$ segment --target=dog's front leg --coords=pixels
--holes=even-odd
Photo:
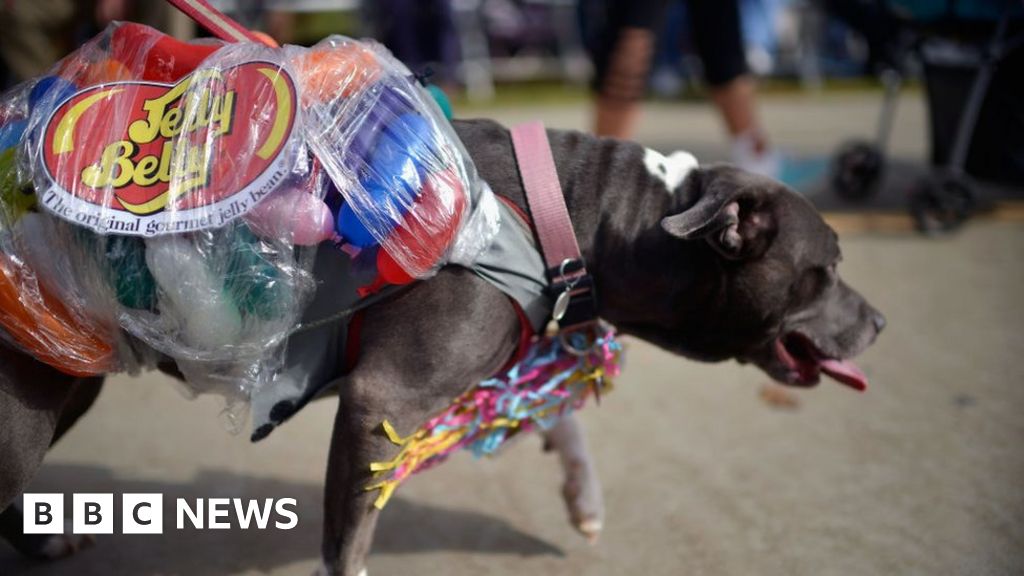
[[[583,430],[574,414],[569,414],[564,417],[553,427],[543,433],[545,448],[557,452],[564,472],[564,482],[562,491],[572,525],[592,543],[597,541],[603,526],[604,508],[599,479],[583,435]]]
[[[89,407],[98,395],[102,382],[102,378],[78,379],[61,373],[0,342],[0,536],[25,556],[52,559],[71,554],[92,541],[92,536],[23,534],[22,512],[13,501],[25,488],[35,475],[49,446],[58,440]]]
[[[338,384],[339,406],[332,438],[325,491],[325,519],[323,548],[324,574],[355,576],[365,571],[366,561],[379,511],[373,505],[379,492],[365,490],[372,482],[370,463],[389,461],[400,451],[385,435],[380,424],[388,420],[403,437],[413,432],[471,386],[491,375],[512,354],[518,335],[518,319],[506,296],[464,269],[444,269],[435,278],[368,310],[362,323],[361,354],[355,370]]]

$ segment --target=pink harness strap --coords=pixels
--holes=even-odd
[[[213,7],[205,0],[166,0],[171,4],[217,37],[230,43],[241,42],[250,42],[265,43],[264,40],[222,13]]]
[[[511,131],[512,142],[532,219],[542,254],[546,264],[552,295],[556,296],[554,318],[565,329],[594,322],[597,316],[592,280],[587,272],[568,212],[545,128],[542,122],[535,121],[515,126]]]
[[[527,199],[542,252],[548,268],[557,270],[565,260],[579,260],[581,255],[564,199],[546,132],[542,122],[535,121],[513,127],[511,133],[516,156]]]

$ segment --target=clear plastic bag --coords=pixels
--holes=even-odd
[[[194,392],[216,392],[233,399],[246,399],[256,387],[271,385],[282,366],[284,345],[316,288],[311,266],[316,249],[334,249],[330,240],[377,267],[376,279],[365,292],[429,277],[447,262],[471,263],[498,230],[496,206],[440,110],[407,69],[377,44],[332,37],[311,48],[209,42],[182,43],[139,24],[115,24],[60,62],[48,74],[0,95],[0,337],[64,372],[83,375],[135,370],[169,357],[178,365]]]

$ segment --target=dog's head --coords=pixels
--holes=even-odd
[[[651,233],[664,235],[659,258],[686,260],[683,266],[696,266],[699,271],[677,271],[674,289],[656,321],[626,323],[622,328],[671,351],[706,360],[736,359],[754,363],[779,382],[804,386],[816,384],[822,372],[858,389],[867,385],[863,375],[849,360],[870,345],[885,325],[884,317],[841,279],[837,269],[842,257],[835,234],[806,199],[779,183],[729,166],[714,166],[693,171],[676,192],[685,208],[662,218],[661,229]]]

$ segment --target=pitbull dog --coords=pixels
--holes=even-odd
[[[710,362],[732,359],[755,364],[780,383],[812,387],[823,372],[857,388],[864,385],[863,375],[847,361],[870,345],[885,325],[883,316],[838,277],[837,266],[841,258],[836,235],[805,199],[779,183],[723,165],[686,169],[686,155],[665,157],[636,144],[555,129],[548,134],[565,198],[581,249],[596,283],[600,315],[619,329],[679,355]],[[379,512],[372,504],[377,494],[363,490],[370,480],[370,462],[392,459],[397,449],[378,431],[385,419],[407,434],[475,384],[494,374],[513,352],[519,336],[519,320],[506,295],[464,268],[446,267],[435,277],[366,310],[361,335],[361,356],[352,371],[334,384],[340,400],[329,453],[322,548],[323,574],[353,575],[362,573]],[[96,395],[102,379],[75,380],[8,348],[0,347],[0,494],[0,532],[26,554],[49,558],[73,552],[80,543],[67,536],[28,536],[21,534],[20,512],[10,504],[34,476],[48,447],[87,409]],[[598,484],[577,423],[568,417],[546,434],[546,444],[559,453],[566,475],[563,493],[574,525],[591,538],[600,530],[601,508]],[[455,130],[493,190],[528,211],[508,131],[492,121],[455,121]]]

